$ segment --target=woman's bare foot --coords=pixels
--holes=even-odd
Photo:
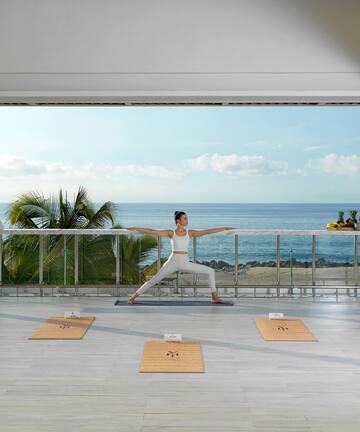
[[[127,303],[128,304],[133,304],[135,300],[135,297],[136,299],[139,295],[140,294],[134,293],[130,298]]]
[[[225,302],[224,300],[219,297],[218,296],[217,292],[212,292],[212,299],[211,303],[219,303],[224,304]]]

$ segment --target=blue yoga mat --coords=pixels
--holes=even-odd
[[[234,304],[233,302],[224,300],[225,302],[224,304],[216,303],[212,304],[210,298],[208,301],[200,300],[199,301],[195,300],[139,300],[135,300],[134,305],[128,305],[127,300],[118,300],[113,304],[116,306],[132,306],[136,305],[147,306],[217,306],[233,306]]]

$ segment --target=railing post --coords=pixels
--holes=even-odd
[[[293,252],[292,247],[290,247],[289,256],[290,275],[290,287],[288,291],[288,294],[293,295]]]
[[[355,234],[354,237],[354,276],[355,286],[357,287],[358,285],[358,235]],[[358,295],[358,289],[359,288],[354,288],[354,296],[357,297]]]
[[[196,241],[196,237],[192,237],[193,245],[193,262],[196,263],[196,258],[197,252],[196,248],[197,244]],[[197,276],[195,273],[193,276],[193,282],[194,286],[193,291],[193,296],[196,297],[197,295],[197,287],[196,289],[197,281]]]
[[[2,250],[3,238],[1,233],[0,235],[0,291],[0,295],[2,295],[2,265],[3,259],[2,254]]]
[[[115,238],[115,248],[116,268],[116,294],[118,298],[120,295],[120,290],[119,286],[120,282],[120,262],[119,243],[119,235],[116,235]]]
[[[159,236],[157,236],[157,272],[160,270],[161,266],[161,237]],[[156,284],[155,286],[157,290],[157,294],[159,298],[160,295],[160,288],[159,284]]]
[[[67,280],[67,244],[66,235],[63,236],[64,250],[64,261],[63,278],[63,282],[64,286],[66,286]]]
[[[316,235],[313,234],[312,237],[312,285],[315,286],[316,270]],[[312,288],[312,296],[314,297],[316,294],[316,289],[314,288]]]
[[[79,237],[80,236],[76,235],[74,237],[74,280],[75,290],[75,294],[78,295],[78,286],[79,280],[78,276],[79,270]]]
[[[40,234],[39,237],[39,281],[39,285],[43,285],[43,271],[44,251],[44,236]],[[43,288],[44,287],[40,286],[40,296],[43,296]]]
[[[159,236],[157,236],[157,271],[159,271],[161,267],[161,237]]]
[[[276,290],[277,296],[278,298],[280,295],[280,236],[281,235],[277,234],[276,239],[276,256],[277,280],[276,284],[277,286]]]
[[[235,234],[234,239],[234,261],[235,279],[235,297],[238,297],[238,236],[239,238],[238,234]]]
[[[270,295],[271,293],[271,289],[272,288],[268,287],[266,289],[266,295]]]

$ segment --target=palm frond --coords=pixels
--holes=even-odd
[[[87,213],[88,219],[87,229],[88,228],[104,228],[109,223],[113,224],[114,223],[113,214],[113,203],[109,201],[103,204],[95,213],[91,214]]]
[[[47,200],[41,192],[36,190],[23,194],[11,204],[8,213],[8,219],[11,225],[22,228],[103,228],[110,224],[115,229],[121,229],[122,225],[114,223],[116,207],[114,203],[107,201],[97,210],[89,199],[86,189],[80,185],[73,204],[68,201],[66,192],[60,189],[57,197],[52,195]],[[114,236],[81,236],[79,255],[79,266],[85,281],[112,281],[115,276],[115,260],[116,254]],[[2,273],[7,280],[19,283],[23,282],[36,281],[38,277],[39,259],[39,236],[17,236],[3,243],[4,268]],[[44,275],[47,275],[47,282],[64,283],[64,261],[70,280],[74,272],[74,236],[66,235],[66,259],[65,261],[64,236],[46,236],[44,243]],[[122,262],[122,283],[139,283],[139,275],[144,276],[139,267],[144,259],[148,258],[150,253],[156,245],[156,239],[152,236],[144,236],[140,238],[121,236],[120,245],[120,251]]]

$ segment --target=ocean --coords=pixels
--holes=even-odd
[[[334,203],[324,204],[296,203],[289,204],[231,203],[117,203],[117,221],[124,227],[144,227],[158,229],[174,228],[173,214],[175,210],[185,211],[188,215],[189,220],[188,229],[195,229],[226,226],[244,229],[326,229],[326,223],[337,219],[339,210],[345,210],[345,219],[349,217],[348,212],[353,209],[360,209],[360,203]],[[230,264],[234,264],[234,236],[230,235],[214,235],[197,238],[197,261],[222,260]],[[245,263],[251,261],[274,261],[276,257],[276,236],[239,236],[239,263]],[[317,257],[330,262],[343,263],[348,262],[353,263],[354,257],[353,237],[318,236],[317,241]],[[291,251],[293,258],[299,261],[311,262],[311,236],[301,237],[281,236],[281,260],[287,260]],[[170,252],[170,240],[162,238],[162,256],[166,257]],[[0,207],[0,218],[7,227],[5,216],[8,204],[2,203]],[[189,253],[192,254],[192,246]]]

